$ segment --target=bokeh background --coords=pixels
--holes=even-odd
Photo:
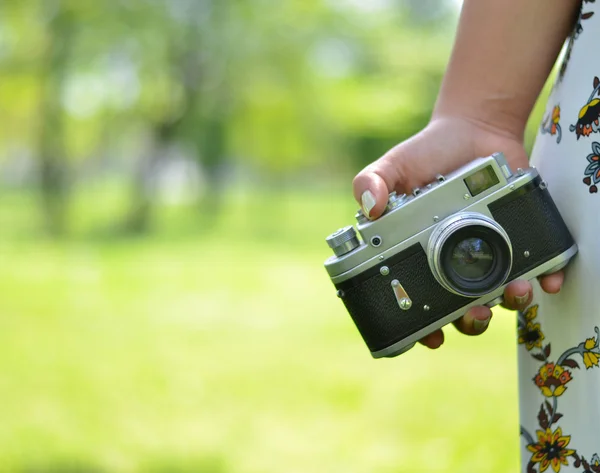
[[[456,0],[2,0],[0,7],[0,472],[68,472],[289,473],[516,472],[519,452],[514,313],[496,310],[492,328],[482,337],[469,338],[447,329],[447,342],[439,352],[418,347],[397,359],[373,361],[334,292],[322,265],[329,252],[323,237],[352,220],[357,206],[351,195],[352,175],[395,144],[419,130],[428,120],[449,54],[460,6]],[[537,106],[526,139],[530,147],[542,111]]]

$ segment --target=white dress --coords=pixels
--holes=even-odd
[[[569,45],[547,105],[546,114],[540,129],[531,159],[549,185],[549,190],[579,247],[579,253],[567,268],[565,284],[558,295],[546,295],[534,281],[534,302],[519,315],[518,332],[522,472],[569,472],[600,473],[600,217],[600,44],[600,5],[591,0],[584,0],[578,22],[569,40]]]

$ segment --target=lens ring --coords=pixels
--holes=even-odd
[[[509,237],[501,226],[492,219],[482,214],[471,212],[464,212],[450,217],[439,223],[430,236],[428,248],[428,261],[433,274],[438,282],[449,291],[458,295],[469,297],[480,297],[500,287],[507,279],[512,268],[512,248]],[[453,268],[453,254],[456,246],[469,239],[482,240],[492,253],[492,260],[490,264],[481,264],[477,270],[488,269],[477,277],[469,277]]]
[[[459,229],[445,241],[440,252],[441,270],[445,277],[446,283],[452,287],[454,291],[464,295],[481,296],[490,292],[502,285],[509,273],[506,262],[509,261],[509,251],[505,241],[500,235],[488,227],[474,225]],[[457,271],[452,264],[452,260],[456,246],[468,239],[476,239],[484,242],[491,249],[491,260],[489,266],[485,267],[486,271],[478,277],[469,278]]]

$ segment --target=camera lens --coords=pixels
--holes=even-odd
[[[434,275],[440,284],[453,293],[469,297],[480,297],[498,288],[506,281],[512,267],[512,248],[506,232],[492,219],[481,214],[470,212],[453,216],[441,222],[431,235],[428,250],[428,257],[430,266]]]
[[[456,244],[451,252],[449,265],[452,270],[457,276],[466,280],[477,280],[485,278],[490,273],[493,268],[494,258],[494,253],[490,245],[480,238],[471,237],[463,240]]]

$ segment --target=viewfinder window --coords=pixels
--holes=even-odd
[[[464,181],[470,192],[473,197],[478,195],[493,186],[499,183],[499,180],[492,166],[490,165],[468,176]]]

